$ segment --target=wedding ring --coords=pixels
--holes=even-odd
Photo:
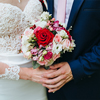
[[[52,92],[55,93],[55,92],[56,91]]]

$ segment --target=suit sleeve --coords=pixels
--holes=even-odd
[[[89,53],[84,54],[84,55],[79,57],[77,60],[72,60],[74,61],[69,62],[69,64],[71,68],[75,83],[76,82],[77,82],[83,78],[85,78],[87,76],[91,75],[99,70],[100,70],[100,41],[98,45],[93,47],[91,52]]]

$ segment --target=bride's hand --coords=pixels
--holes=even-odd
[[[41,80],[43,79],[42,75],[46,73],[51,73],[55,71],[56,70],[47,70],[42,67],[40,67],[35,69],[31,68],[21,68],[20,70],[20,74],[19,72],[20,79],[29,80],[42,84]]]

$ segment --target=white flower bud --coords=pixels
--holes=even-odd
[[[43,55],[46,55],[47,53],[47,51],[45,49],[43,52]]]
[[[42,55],[39,59],[39,61],[43,61],[44,59],[44,57]]]

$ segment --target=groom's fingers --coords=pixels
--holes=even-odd
[[[53,79],[46,79],[42,80],[42,83],[48,85],[52,85],[56,84],[62,80],[65,80],[67,76],[68,75],[61,75]]]
[[[44,73],[42,76],[42,77],[47,78],[54,78],[60,75],[65,74],[66,74],[68,70],[67,70],[69,66],[68,66],[67,62],[61,62],[63,63],[55,64],[54,67],[56,68],[60,68],[55,71],[56,72],[50,73]]]
[[[59,76],[60,75],[64,75],[66,72],[66,70],[63,70],[59,69],[51,73],[43,74],[42,76],[45,78],[54,78]]]

